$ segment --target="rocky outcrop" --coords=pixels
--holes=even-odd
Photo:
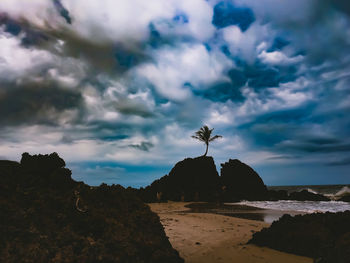
[[[267,189],[259,175],[249,166],[237,160],[231,160],[222,165],[221,176],[218,175],[214,161],[212,157],[205,157],[201,157],[184,159],[176,164],[169,174],[155,181],[150,186],[138,190],[134,189],[128,189],[137,193],[141,199],[147,202],[153,202],[170,200],[177,201],[211,201],[234,202],[242,200],[267,200],[269,197]]]
[[[213,158],[201,156],[196,158],[187,158],[177,163],[172,169],[169,174],[164,176],[158,180],[155,181],[149,186],[144,189],[141,189],[139,194],[141,198],[147,202],[151,202],[164,200],[183,201],[213,201],[218,199],[219,188],[219,176],[217,172]]]
[[[268,200],[273,201],[283,200],[287,200],[289,199],[288,192],[285,190],[268,190]]]
[[[350,202],[350,194],[348,194],[343,196],[337,201]]]
[[[349,262],[350,254],[350,211],[335,213],[316,214],[300,215],[293,217],[289,215],[285,215],[277,221],[273,222],[269,228],[265,228],[261,231],[254,234],[252,239],[248,242],[261,246],[265,246],[282,251],[315,258],[315,262],[324,263],[344,263]]]
[[[220,181],[224,192],[224,196],[223,199],[227,201],[233,201],[245,199],[246,200],[265,200],[268,198],[268,194],[267,189],[259,175],[249,166],[243,163],[236,159],[230,159],[229,162],[222,164]]]
[[[157,215],[151,212],[149,208],[134,195],[119,185],[92,187],[72,179],[70,170],[65,167],[65,163],[57,154],[32,156],[24,153],[21,163],[0,160],[0,254],[1,262],[135,262],[168,262],[179,263],[183,261],[172,247],[167,238]]]
[[[330,201],[330,199],[323,195],[319,194],[312,193],[306,190],[303,190],[299,192],[294,192],[290,193],[288,198],[289,200],[304,201]]]

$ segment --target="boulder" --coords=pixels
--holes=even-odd
[[[74,181],[64,162],[57,154],[31,156],[25,153],[20,164],[15,162],[0,161],[0,254],[1,262],[88,262],[129,262],[142,263],[159,262],[184,263],[177,251],[173,249],[165,233],[158,216],[134,194],[119,185],[108,186],[104,184],[98,187],[91,187],[81,182]]]
[[[249,166],[236,159],[230,159],[229,161],[221,165],[221,175],[220,179],[224,194],[223,200],[227,201],[248,200],[266,200],[268,197],[268,192],[266,187],[263,181],[257,173]]]
[[[289,194],[289,200],[304,201],[330,201],[330,199],[325,196],[318,194],[312,193],[306,190],[303,190],[299,192],[293,192]]]
[[[350,211],[335,213],[322,213],[292,216],[286,214],[277,221],[273,222],[269,228],[265,228],[254,234],[252,239],[248,242],[261,246],[265,246],[285,252],[311,257],[315,259],[315,262],[330,263],[342,263],[349,262],[350,250]]]
[[[168,175],[166,175],[159,179],[154,181],[151,185],[140,191],[139,196],[145,201],[153,202],[156,201],[168,200],[179,201],[212,201],[217,200],[217,197],[219,189],[219,178],[213,158],[205,156],[194,158],[187,158],[177,163],[172,169]]]

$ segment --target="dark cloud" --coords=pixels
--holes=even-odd
[[[349,1],[345,0],[330,0],[330,1],[338,10],[347,14],[348,15],[350,15],[350,6]]]
[[[10,17],[5,13],[0,13],[0,25],[4,26],[5,32],[9,33],[14,36],[20,37],[21,40],[21,44],[26,47],[30,47],[35,45],[39,45],[45,43],[49,40],[48,36],[39,30],[36,29],[32,27],[31,26],[29,22],[24,20],[17,20]],[[21,37],[20,33],[24,33]]]
[[[22,29],[21,25],[14,20],[9,17],[8,16],[7,14],[3,13],[1,14],[0,15],[0,25],[4,25],[5,31],[15,36],[18,36]]]
[[[255,21],[255,17],[253,12],[250,8],[242,7],[237,7],[230,2],[226,1],[217,4],[214,8],[214,14],[212,22],[216,27],[221,28],[226,27],[232,25],[236,25],[240,27],[243,32],[247,30],[251,24]]]
[[[68,24],[72,24],[72,20],[70,16],[69,12],[62,4],[60,0],[53,0],[54,5],[56,9],[59,13],[66,21]]]
[[[47,129],[55,130],[55,140],[67,147],[76,143],[86,144],[93,156],[89,159],[116,158],[131,148],[146,152],[158,150],[157,156],[170,152],[160,145],[156,147],[146,139],[153,136],[167,140],[174,151],[182,153],[167,158],[166,162],[173,163],[189,149],[178,143],[178,136],[194,131],[204,123],[212,122],[213,127],[221,129],[223,137],[236,136],[244,143],[238,154],[247,155],[254,153],[268,152],[271,157],[261,158],[268,163],[293,163],[293,171],[300,160],[305,163],[312,158],[315,163],[330,164],[326,169],[348,163],[350,124],[348,99],[350,95],[349,76],[350,65],[349,54],[349,10],[347,1],[298,1],[283,3],[276,1],[219,1],[209,2],[208,13],[214,16],[207,18],[207,24],[194,22],[203,12],[181,8],[182,4],[175,4],[174,13],[163,16],[157,15],[145,23],[129,14],[130,18],[114,25],[109,21],[101,19],[105,7],[102,3],[99,10],[86,10],[91,12],[88,22],[80,21],[75,9],[64,0],[48,0],[49,13],[63,18],[50,20],[28,15],[4,14],[0,15],[0,37],[15,47],[21,44],[18,56],[1,53],[12,77],[8,78],[4,73],[0,82],[0,127],[4,133],[0,133],[1,145],[12,145],[16,136],[19,143],[23,139],[15,133],[19,124],[23,127],[39,124],[38,133],[46,134]],[[100,167],[96,164],[86,167],[79,172],[84,179],[84,171],[93,182],[121,180],[116,174],[123,175],[125,182],[130,182],[129,172],[143,174],[144,167],[133,170],[133,166],[125,168],[125,173],[109,162]],[[49,58],[41,63],[41,59],[34,56],[33,67],[22,69],[20,62],[11,64],[8,60],[29,56],[42,50]],[[205,46],[209,63],[202,63],[201,56],[189,52],[182,58],[182,50],[188,46]],[[238,25],[237,36],[232,36],[232,42],[224,35],[225,27]],[[183,99],[173,100],[176,94],[169,92],[172,96],[164,96],[173,88],[186,93]],[[153,65],[163,70],[155,71],[145,67],[145,76],[139,76],[143,65]],[[260,56],[263,52],[269,56],[277,55],[277,59],[271,63]],[[278,63],[284,59],[289,60],[298,55],[302,58],[294,63]],[[81,0],[75,3],[83,11],[86,7]],[[219,154],[227,158],[233,151],[223,151]],[[168,81],[180,79],[179,85],[170,85]],[[181,80],[185,70],[194,72]],[[75,112],[72,116],[65,115],[68,111]],[[228,64],[221,64],[227,58]],[[232,117],[233,123],[226,123]],[[58,126],[64,120],[66,125]]]
[[[62,89],[58,88],[51,83],[27,83],[22,85],[12,86],[5,89],[3,87],[0,97],[0,123],[3,125],[22,125],[26,123],[28,124],[39,123],[51,125],[55,125],[59,122],[60,114],[65,110],[79,109],[82,105],[82,98],[80,93],[74,90]]]
[[[195,89],[194,94],[201,96],[212,101],[221,102],[225,102],[229,100],[237,102],[241,102],[245,99],[241,93],[238,86],[231,82],[221,82],[223,83],[218,83],[213,85],[207,89],[203,90],[196,90]]]
[[[281,149],[281,150],[298,151],[310,153],[323,153],[342,152],[350,152],[350,144],[348,143],[326,144],[328,145],[321,144],[302,142],[304,141],[286,141],[288,142],[283,142],[278,145],[277,147]]]
[[[315,107],[313,104],[307,104],[302,107],[292,109],[276,111],[258,115],[254,119],[239,126],[237,129],[239,133],[245,140],[251,144],[253,148],[261,148],[267,150],[272,150],[279,152],[282,150],[289,150],[280,145],[285,141],[293,139],[296,140],[297,137],[303,137],[303,141],[306,134],[305,128],[307,130],[310,122],[309,119],[313,112]],[[317,139],[321,140],[321,138],[317,137],[316,138],[309,136],[308,140]]]
[[[347,157],[349,158],[340,159],[332,161],[327,163],[327,165],[332,166],[345,166],[350,165],[350,157]]]
[[[278,37],[275,38],[271,46],[267,51],[270,52],[277,51],[275,50],[280,50],[289,45],[290,43],[291,42],[283,38],[278,36]]]
[[[280,156],[275,156],[267,158],[266,160],[293,160],[301,158],[301,156],[293,155],[295,156],[291,155],[278,155]]]
[[[146,142],[144,141],[139,144],[133,144],[128,146],[134,148],[141,150],[141,151],[145,151],[148,152],[153,146],[154,148],[154,144],[150,142]]]

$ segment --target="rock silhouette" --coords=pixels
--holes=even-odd
[[[285,190],[268,190],[268,194],[269,198],[270,201],[287,200],[289,199],[288,192]]]
[[[91,187],[81,182],[77,182],[72,179],[70,170],[65,167],[65,162],[56,153],[48,155],[30,155],[25,152],[20,163],[8,161],[0,161],[0,254],[1,262],[100,262],[156,262],[160,263],[167,262],[176,263],[184,262],[172,247],[167,238],[157,215],[153,212],[131,192],[118,185],[108,186],[104,184],[98,187]]]
[[[261,246],[265,246],[282,251],[315,258],[315,262],[324,263],[344,263],[349,262],[350,254],[350,211],[345,212],[333,213],[299,215],[294,217],[289,215],[285,215],[277,221],[273,222],[269,228],[265,228],[261,231],[254,234],[252,239],[248,242]]]
[[[232,201],[245,199],[246,200],[266,200],[268,195],[267,189],[259,175],[250,167],[236,159],[230,159],[229,161],[221,165],[221,184],[225,190],[225,194],[224,201]]]
[[[148,202],[160,201],[156,199],[157,194],[161,193],[161,200],[186,201],[214,201],[219,190],[219,177],[212,157],[202,156],[195,158],[187,158],[177,163],[172,169],[170,173],[155,181],[145,189],[141,191],[141,198]]]
[[[149,186],[144,189],[134,190],[144,202],[153,202],[169,200],[176,201],[219,201],[228,202],[239,201],[243,199],[248,200],[262,200],[268,198],[268,193],[265,185],[260,177],[252,168],[238,160],[230,160],[229,162],[222,164],[221,176],[218,175],[214,161],[212,157],[203,156],[195,158],[187,158],[177,163],[172,169],[169,174],[155,181]]]
[[[306,190],[303,190],[299,192],[293,192],[289,194],[289,200],[306,201],[330,201],[330,199],[323,195],[319,194],[312,193]]]

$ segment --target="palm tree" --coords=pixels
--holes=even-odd
[[[208,151],[209,142],[211,142],[219,138],[222,138],[222,136],[218,135],[211,137],[211,134],[214,129],[209,129],[208,126],[204,125],[204,126],[200,128],[196,133],[195,131],[195,135],[191,136],[192,138],[197,139],[200,141],[204,142],[206,145],[206,150],[203,156],[206,156]]]

